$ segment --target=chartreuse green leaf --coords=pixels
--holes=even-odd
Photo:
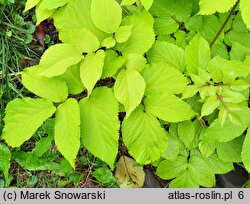
[[[115,51],[110,49],[111,50],[106,50],[105,53],[104,65],[103,69],[102,78],[110,77],[116,74],[117,71],[122,67],[126,60],[125,61],[125,57],[121,56],[118,56],[118,55]]]
[[[250,31],[250,19],[249,15],[250,11],[250,1],[248,0],[241,0],[240,3],[240,8],[242,17],[244,22]]]
[[[131,5],[135,3],[137,1],[135,0],[122,0],[121,5]]]
[[[132,30],[132,25],[128,26],[120,26],[115,33],[115,38],[118,43],[122,43],[126,42],[131,34]]]
[[[8,103],[6,110],[6,114],[4,119],[5,125],[2,134],[2,139],[4,139],[9,146],[13,147],[18,147],[31,137],[35,132],[42,124],[46,119],[52,116],[56,109],[53,105],[53,103],[44,99],[38,99],[24,98],[22,99],[16,99]]]
[[[227,118],[222,126],[219,120],[217,119],[214,120],[208,128],[205,133],[202,139],[205,141],[203,142],[227,142],[232,140],[237,137],[238,137],[243,134],[243,133],[248,126],[250,119],[250,112],[248,108],[247,108],[240,111],[232,112],[235,113],[239,117],[243,124],[243,127],[242,125],[240,126],[233,123]]]
[[[63,6],[73,0],[52,0],[54,1],[48,0],[42,0],[40,6],[41,9],[45,9],[50,10],[55,9],[59,7]]]
[[[243,61],[247,58],[245,57],[250,54],[250,47],[240,43],[236,42],[232,42],[232,45],[230,53],[230,59],[232,60],[236,60]],[[240,39],[240,37],[237,32],[237,37],[239,37]],[[249,33],[246,33],[246,35],[250,35]],[[229,34],[228,34],[227,37],[231,35]],[[242,34],[240,33],[239,33],[240,35]]]
[[[84,89],[84,87],[80,77],[80,63],[70,66],[64,74],[60,76],[65,82],[68,88],[68,92],[71,94],[77,94],[81,93]]]
[[[202,140],[199,144],[199,149],[203,157],[208,157],[212,155],[214,153],[217,146],[217,143],[215,142],[205,142]]]
[[[169,34],[174,33],[178,30],[179,26],[179,24],[171,17],[164,17],[160,18],[155,18],[154,21],[155,19],[154,25],[155,33],[158,35],[165,35]]]
[[[190,42],[185,51],[186,63],[187,67],[186,67],[188,72],[194,74],[196,74],[199,69],[205,69],[206,66],[210,60],[210,48],[208,42],[203,38],[199,35],[196,35]]]
[[[115,47],[125,55],[129,54],[130,53],[134,53],[142,55],[148,51],[151,47],[155,40],[155,35],[153,30],[153,26],[154,20],[150,13],[144,10],[144,11],[125,17],[122,21],[122,26],[131,26],[132,24],[132,28],[131,33],[127,41],[123,43],[118,43]]]
[[[80,52],[75,49],[72,45],[68,44],[56,44],[58,45],[54,45],[47,49],[41,58],[41,60],[39,66],[39,70],[37,70],[37,74],[41,76],[50,77],[58,76],[61,75],[66,72],[68,68],[72,65],[76,64],[83,59],[83,57]]]
[[[244,143],[244,136],[243,138],[242,136],[228,142],[223,143],[219,143],[217,146],[217,151],[218,157],[222,160],[229,162],[241,162],[242,160],[241,156],[243,141]]]
[[[209,157],[205,159],[205,163],[206,161],[215,174],[224,174],[230,171],[234,170],[234,167],[232,162],[227,162],[222,160],[215,154],[214,154]]]
[[[144,57],[144,56],[137,54],[130,54],[126,56],[126,63],[125,65],[127,69],[134,69],[138,71],[139,72],[141,72],[144,68],[146,65],[147,61]]]
[[[119,74],[116,80],[114,87],[114,93],[118,101],[124,105],[126,112],[126,116],[128,117],[135,108],[140,104],[144,94],[145,88],[146,87],[145,82],[142,76],[135,70],[131,69],[126,69],[128,70],[122,70]]]
[[[143,186],[145,178],[145,174],[142,166],[136,165],[136,162],[132,159],[128,157],[122,155],[116,165],[115,177],[116,177],[117,182],[121,189],[122,188],[139,188]]]
[[[94,52],[99,48],[100,44],[100,43],[97,37],[92,33],[88,30],[84,28],[78,28],[76,29],[63,29],[63,30],[59,32],[60,38],[64,43],[69,43],[72,45],[73,45],[81,52],[89,53]]]
[[[96,53],[92,53],[88,54],[82,62],[80,66],[80,76],[82,81],[84,85],[88,91],[88,95],[90,95],[96,83],[101,77],[104,64],[105,52],[102,50],[100,50]]]
[[[137,1],[135,0],[122,0],[121,5],[130,5],[135,3]]]
[[[228,111],[225,107],[221,107],[219,111],[218,118],[219,121],[221,125],[222,128],[227,118],[228,112]]]
[[[179,22],[183,22],[187,21],[190,16],[192,11],[193,5],[194,4],[192,0],[179,1],[171,0],[154,0],[151,8],[150,11],[154,16],[161,17],[169,17],[167,16],[173,17]]]
[[[138,107],[130,116],[125,119],[122,125],[122,132],[123,140],[128,149],[129,152],[138,163],[144,164],[148,164],[159,159],[162,154],[167,146],[167,137],[164,129],[160,125],[159,121],[153,116],[144,111],[142,107]]]
[[[61,31],[66,32],[69,30],[75,29],[79,29],[83,28],[86,29],[92,33],[98,38],[100,42],[107,37],[107,34],[106,34],[97,28],[96,27],[91,17],[91,0],[83,0],[85,1],[79,0],[75,0],[71,1],[66,5],[58,10],[57,11],[53,16],[54,21],[57,29],[58,29],[60,34]]]
[[[196,156],[192,156],[189,161],[188,168],[189,171],[191,176],[193,177],[195,182],[197,182],[200,186],[209,187],[213,187],[215,184],[215,176],[213,170],[205,160],[200,157]]]
[[[209,115],[214,112],[215,109],[218,108],[219,104],[220,106],[220,101],[216,95],[215,95],[208,97],[202,107],[201,113],[201,117],[208,115]]]
[[[188,104],[183,101],[179,98],[174,95],[166,93],[162,93],[160,94],[152,94],[145,97],[144,103],[147,112],[165,121],[170,122],[179,122],[191,119],[195,114]]]
[[[196,95],[196,94],[199,90],[199,86],[195,85],[189,85],[185,87],[182,92],[182,99],[190,98]]]
[[[227,119],[226,120],[222,127],[218,119],[216,119],[208,128],[203,138],[204,141],[209,142],[226,142],[231,140],[239,136],[244,132],[245,128],[234,124]]]
[[[230,84],[230,88],[235,91],[241,91],[246,89],[249,88],[250,84],[250,83],[244,80],[239,80],[241,79],[237,80],[236,80],[231,83]]]
[[[47,9],[43,9],[40,7],[41,3],[41,0],[36,6],[35,12],[36,14],[36,25],[38,25],[43,21],[48,18],[52,16],[53,12],[54,13],[56,9],[49,10]]]
[[[140,0],[141,4],[143,5],[146,10],[149,10],[153,3],[153,0]]]
[[[163,179],[172,179],[181,175],[185,172],[188,166],[187,159],[187,158],[183,156],[179,156],[174,160],[164,160],[161,162],[160,163],[157,168],[156,174]]]
[[[243,101],[246,101],[247,100],[245,96],[242,94],[241,93],[227,90],[226,90],[222,92],[221,96],[223,97],[223,101],[225,102],[232,103],[239,103]]]
[[[183,156],[179,156],[176,160],[165,160],[160,163],[157,169],[157,175],[164,179],[170,179],[174,178],[176,179],[172,180],[169,186],[171,188],[183,188],[187,187],[196,188],[200,186],[209,187],[211,187],[215,185],[215,176],[213,170],[205,160],[198,156],[191,156],[191,158],[187,162],[187,158]]]
[[[160,62],[158,63],[153,63],[145,68],[142,73],[143,78],[145,79],[146,85],[146,89],[145,93],[146,95],[166,92],[170,93],[179,94],[186,87],[188,83],[188,79],[178,70],[167,63]]]
[[[230,61],[223,58],[219,56],[216,56],[208,63],[207,70],[210,74],[215,82],[222,82],[230,83],[237,77],[246,77],[248,76],[250,72],[249,65],[246,63],[240,61],[232,60]],[[228,80],[232,80],[230,81],[228,82]],[[237,67],[237,69],[234,68]]]
[[[80,147],[80,110],[78,102],[75,99],[71,98],[66,101],[58,106],[56,113],[55,124],[55,143],[58,149],[65,158],[66,158],[73,168],[75,168],[75,161],[74,161],[77,155],[78,151]]]
[[[120,123],[118,119],[118,104],[113,93],[111,89],[104,87],[96,88],[92,93],[89,98],[85,98],[80,101],[81,119],[81,138],[84,146],[93,154],[108,164],[112,169],[114,164],[114,163],[118,149],[118,145],[119,131]]]
[[[221,1],[215,0],[200,0],[199,5],[200,3],[200,9],[199,14],[204,15],[209,15],[213,14],[217,12],[219,12],[223,13],[229,11],[234,5],[237,1],[238,0],[219,0]]]
[[[92,0],[91,7],[91,16],[96,27],[105,32],[110,34],[115,32],[118,28],[121,22],[122,16],[122,10],[120,6],[116,0]]]
[[[105,38],[101,43],[101,47],[111,48],[115,46],[116,43],[115,39],[111,38],[113,37],[107,37],[109,38]]]
[[[170,182],[169,187],[172,188],[199,188],[199,184],[195,181],[193,176],[192,176],[188,170],[185,171],[176,178]]]
[[[229,112],[228,115],[229,120],[233,123],[239,126],[243,126],[243,123],[238,115],[234,114],[236,113]]]
[[[165,159],[171,160],[175,160],[176,159],[178,155],[180,150],[180,145],[181,147],[180,143],[181,143],[179,139],[174,135],[170,133],[169,133],[167,137],[168,139],[168,144],[166,149],[162,155]]]
[[[186,146],[187,148],[193,140],[195,135],[195,128],[193,123],[189,120],[187,121],[185,121],[178,124],[178,134],[180,139]]]
[[[250,172],[250,147],[249,149],[250,145],[250,127],[248,127],[248,131],[244,140],[241,154],[242,162],[243,160],[244,165],[248,172]]]
[[[41,0],[27,0],[26,3],[24,11],[25,12],[36,6]]]
[[[185,68],[185,53],[183,49],[171,43],[166,42],[162,41],[156,41],[153,46],[149,51],[147,54],[148,59],[150,63],[156,63],[163,62],[167,63],[172,66],[179,70],[179,71],[184,72]]]
[[[37,76],[36,74],[37,70],[38,72],[39,66],[35,66],[30,68],[25,69],[22,73],[22,82],[25,87],[30,91],[43,98],[48,99],[54,102],[61,102],[67,99],[68,93],[68,89],[65,82],[61,79],[56,77],[49,78],[41,76]]]
[[[5,186],[7,187],[9,182],[8,179],[8,173],[10,166],[11,153],[10,152],[8,148],[8,147],[3,144],[0,143],[0,171],[2,171],[5,179]]]

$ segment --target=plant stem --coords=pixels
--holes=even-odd
[[[234,6],[233,7],[227,18],[218,32],[210,44],[210,47],[212,47],[217,40],[221,34],[222,32],[225,28],[231,17],[235,11],[240,1],[241,0],[238,0]]]

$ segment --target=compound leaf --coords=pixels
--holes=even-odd
[[[122,70],[119,74],[116,80],[114,88],[114,92],[116,97],[118,101],[124,105],[128,117],[133,110],[139,105],[143,97],[146,85],[144,80],[142,76],[135,70],[131,69],[126,69],[128,70]]]
[[[77,155],[78,151],[80,147],[80,110],[78,102],[75,99],[71,98],[59,105],[56,112],[55,125],[55,142],[58,149],[71,165],[74,169],[75,165],[75,161],[74,161]]]
[[[118,119],[118,103],[111,89],[104,87],[96,88],[89,97],[90,98],[85,98],[80,101],[81,119],[81,136],[83,144],[90,152],[108,164],[113,169],[114,162],[118,149],[118,145],[119,131],[120,123]]]
[[[160,125],[159,121],[153,116],[143,111],[142,107],[138,107],[130,116],[125,119],[122,125],[122,130],[123,140],[128,149],[129,152],[138,163],[145,164],[155,161],[160,158],[160,157],[166,148],[167,144],[167,138],[166,134],[164,130]]]
[[[45,120],[52,116],[56,109],[53,105],[53,103],[44,99],[38,99],[25,98],[21,99],[16,99],[8,103],[6,110],[6,115],[4,119],[5,123],[5,126],[2,133],[2,137],[6,142],[6,143],[12,147],[18,147],[31,137],[35,132],[42,124]]]

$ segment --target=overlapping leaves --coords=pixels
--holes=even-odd
[[[80,141],[93,154],[113,168],[118,150],[118,139],[122,140],[137,163],[147,164],[160,160],[156,173],[164,179],[173,179],[170,183],[170,187],[211,187],[215,185],[215,174],[226,173],[233,169],[233,162],[243,162],[249,172],[249,133],[244,137],[244,133],[249,126],[249,111],[247,101],[249,94],[249,59],[247,48],[241,55],[237,50],[242,48],[242,40],[237,37],[235,33],[241,32],[241,36],[247,36],[248,32],[238,14],[231,27],[225,35],[225,42],[233,48],[229,56],[225,46],[221,48],[224,37],[223,33],[211,50],[208,42],[216,33],[224,16],[200,16],[221,12],[226,12],[235,5],[236,0],[226,1],[213,1],[199,0],[200,10],[198,15],[189,17],[197,12],[198,1],[150,0],[123,0],[120,5],[117,0],[61,0],[53,1],[41,0],[39,1],[27,1],[26,10],[36,7],[38,22],[48,17],[53,16],[62,43],[50,47],[43,55],[39,65],[25,69],[22,75],[24,87],[43,99],[26,98],[13,100],[6,108],[5,125],[2,136],[9,146],[17,147],[30,138],[44,121],[55,113],[54,139],[58,149],[72,167],[76,167],[74,161],[80,147]],[[142,186],[144,177],[141,168],[132,166],[133,160],[120,162],[116,170],[120,187]],[[249,0],[241,0],[240,4],[241,16],[249,28]],[[120,172],[119,168],[126,168],[132,172],[139,168],[140,174],[134,178]],[[22,153],[14,158],[21,163],[22,154],[31,160],[34,153]],[[9,165],[8,160],[0,168],[7,179]],[[0,146],[0,155],[10,158],[5,146]],[[125,110],[126,116],[119,121],[118,113]],[[190,29],[190,33],[185,33],[185,29]],[[80,94],[75,97],[69,94]],[[132,186],[132,181],[137,183]]]

